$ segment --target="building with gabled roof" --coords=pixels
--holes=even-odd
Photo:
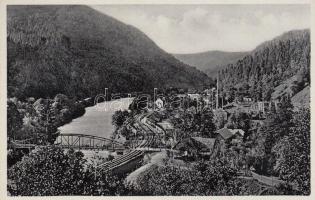
[[[174,130],[174,127],[172,123],[166,120],[162,120],[164,121],[157,123],[158,125],[162,127],[165,131],[170,130]]]
[[[217,130],[216,133],[225,140],[236,139],[242,139],[244,137],[244,133],[246,133],[241,129],[229,129],[225,127],[224,128]]]
[[[178,143],[174,146],[174,149],[181,151],[185,156],[189,156],[204,155],[209,156],[213,153],[213,149],[214,149],[216,143],[216,139],[214,138],[193,137],[188,138],[184,139]]]

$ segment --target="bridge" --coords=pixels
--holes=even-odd
[[[99,150],[114,150],[112,151],[119,150],[123,149],[122,150],[126,148],[123,143],[110,139],[103,137],[96,136],[83,134],[69,133],[63,133],[65,134],[60,134],[57,138],[55,142],[55,145],[61,146],[63,148],[83,149],[90,150],[94,150],[92,149]]]
[[[70,148],[74,149],[83,150],[109,150],[113,151],[118,150],[123,150],[127,148],[123,143],[110,139],[103,137],[96,136],[84,134],[68,133],[63,133],[65,134],[60,134],[57,138],[54,144],[55,145],[65,149],[70,149]],[[26,139],[24,140],[18,140],[10,141],[10,145],[12,148],[19,149],[32,149],[36,147],[37,146],[45,146],[43,145],[34,143],[32,139]]]
[[[99,170],[110,171],[116,169],[142,157],[145,153],[147,147],[147,151],[152,151],[152,148],[150,149],[156,140],[158,134],[165,131],[158,126],[154,126],[154,123],[150,123],[147,119],[148,114],[146,115],[140,114],[135,117],[139,128],[141,130],[145,133],[145,138],[138,144],[133,146],[133,148],[130,148],[122,143],[114,140],[103,137],[96,136],[84,134],[68,133],[60,134],[57,138],[54,144],[63,148],[66,149],[91,150],[110,150],[108,151],[126,150],[126,153],[113,159],[112,161],[106,162],[96,167]],[[38,144],[33,144],[31,139],[24,140],[20,140],[10,141],[10,145],[14,148],[23,149],[32,149],[38,146],[45,146]]]

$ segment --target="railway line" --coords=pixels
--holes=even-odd
[[[145,152],[141,150],[138,150],[134,149],[127,153],[114,159],[113,160],[100,165],[96,168],[98,168],[103,171],[108,171],[113,170],[130,162],[137,159],[142,156],[143,156]],[[145,134],[145,139],[138,145],[133,148],[144,148],[149,147],[154,143],[155,139],[155,135],[154,128],[150,127],[152,126],[146,122],[146,116],[141,115],[137,115],[139,116],[136,116],[137,122],[139,126]]]

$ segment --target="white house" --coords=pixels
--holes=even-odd
[[[160,98],[159,98],[155,101],[155,105],[156,105],[158,109],[162,109],[164,107],[164,103],[162,99]]]

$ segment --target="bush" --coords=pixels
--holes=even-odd
[[[73,119],[81,116],[85,114],[85,108],[84,104],[80,103],[75,103],[74,106],[74,108],[72,112],[72,117]]]

